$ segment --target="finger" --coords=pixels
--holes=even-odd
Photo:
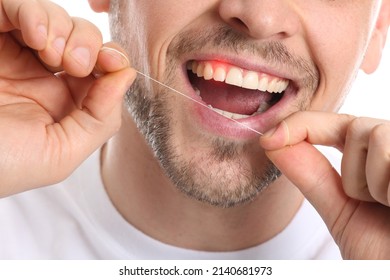
[[[63,59],[63,69],[69,74],[76,77],[86,77],[91,73],[96,63],[99,52],[102,46],[102,35],[95,25],[81,18],[73,18],[73,29],[65,48]]]
[[[108,116],[114,115],[119,116],[117,113],[121,111],[123,96],[134,80],[136,76],[134,69],[127,68],[118,72],[112,73],[97,79],[92,86],[89,93],[83,102],[83,110],[87,112],[97,120],[106,121]],[[125,81],[119,81],[120,77]]]
[[[343,186],[347,195],[353,198],[364,201],[375,201],[372,196],[368,187],[369,183],[367,180],[367,173],[366,166],[368,169],[367,155],[371,130],[379,121],[379,120],[367,118],[357,118],[352,121],[348,127],[346,136],[345,145],[341,167]],[[378,162],[380,162],[378,157]]]
[[[123,70],[105,75],[94,82],[82,104],[82,109],[76,109],[71,114],[60,121],[63,133],[63,136],[54,128],[49,131],[52,137],[59,137],[66,140],[77,158],[76,161],[81,161],[105,142],[119,129],[121,121],[121,113],[123,97],[125,93],[135,79],[136,75],[134,69],[126,68]]]
[[[337,172],[321,152],[319,152],[312,144],[316,144],[336,147],[343,151],[348,126],[355,117],[347,115],[341,115],[329,113],[315,112],[300,112],[290,116],[282,122],[274,129],[268,132],[260,138],[260,144],[266,150],[266,154],[270,159],[290,181],[294,183],[317,210],[327,224],[329,228],[332,228],[348,199],[343,190],[341,178]]]
[[[44,63],[48,66],[56,70],[61,69],[64,51],[68,40],[73,30],[74,26],[72,19],[69,15],[65,10],[65,9],[51,2],[47,1],[43,1],[41,4],[45,10],[48,20],[48,32],[46,45],[44,49],[39,51],[39,56]]]
[[[284,147],[278,150],[266,151],[267,156],[292,183],[299,188],[302,193],[311,203],[322,217],[330,229],[333,228],[348,199],[344,193],[342,187],[341,179],[339,175],[326,158],[313,146],[306,142],[301,142],[293,146]]]
[[[96,78],[100,78],[108,73],[116,72],[126,68],[130,66],[129,60],[123,51],[116,44],[112,43],[108,43],[100,50],[94,72],[94,76],[91,75],[82,79],[78,78],[68,75],[61,75],[66,81],[72,95],[74,101],[79,109],[82,107],[82,103],[84,99],[87,95]]]
[[[34,49],[39,50],[44,49],[46,45],[48,19],[47,14],[40,2],[36,1],[10,0],[1,0],[0,21],[0,32],[7,32],[16,29],[20,29],[24,40],[25,44]]]
[[[320,112],[299,112],[294,114],[293,114],[279,124],[276,128],[265,133],[260,139],[261,146],[267,150],[276,150],[289,145],[294,145],[303,141],[306,141],[313,144],[323,145],[338,148],[339,150],[343,150],[347,131],[349,125],[356,117],[350,115]]]
[[[110,72],[115,72],[126,67],[130,66],[130,62],[123,48],[122,48],[117,44],[113,42],[110,42],[103,45],[99,52],[98,57],[93,73],[97,77],[103,75]]]
[[[352,198],[364,201],[374,201],[369,191],[366,176],[366,160],[368,144],[368,136],[373,122],[377,122],[378,120],[367,121],[367,119],[358,118],[348,115],[340,115],[331,113],[315,112],[300,112],[284,120],[274,132],[268,133],[260,140],[261,145],[266,149],[274,150],[287,145],[294,145],[300,142],[305,141],[311,144],[316,144],[336,147],[343,152],[342,167],[341,166],[342,180],[342,185],[346,194]],[[365,124],[360,123],[365,120]]]
[[[369,137],[369,142],[367,156],[366,172],[369,191],[373,198],[383,204],[389,206],[390,204],[390,189],[389,185],[390,179],[390,151],[389,147],[390,139],[390,128],[389,124],[379,124],[373,128]]]
[[[21,21],[15,20],[13,24],[22,31],[13,33],[16,40],[22,45],[26,45],[38,51],[39,57],[47,69],[53,72],[58,72],[65,70],[70,74],[79,77],[86,77],[91,73],[96,61],[97,54],[102,45],[102,36],[100,31],[91,23],[83,19],[77,18],[71,18],[63,8],[49,1],[30,1],[35,4],[34,8],[23,4],[28,1],[18,0],[11,5],[7,6],[7,11]],[[38,25],[37,29],[45,29],[41,32],[45,33],[43,44],[40,39],[39,48],[28,41],[34,40],[38,32],[31,28],[33,19],[29,16],[30,10],[36,11],[42,14],[40,17],[46,18],[45,23]],[[17,14],[26,9],[26,15],[22,18]]]
[[[61,71],[62,58],[66,43],[73,29],[73,22],[71,18],[63,8],[52,2],[48,1],[30,1],[20,0],[12,1],[6,0],[4,4],[5,10],[11,21],[13,26],[17,30],[12,32],[15,39],[23,46],[27,46],[37,51],[40,59],[49,71],[55,72]],[[8,5],[5,3],[13,3]]]
[[[104,12],[108,12],[109,10],[109,2],[105,0],[88,0],[90,5],[95,12],[99,13]]]

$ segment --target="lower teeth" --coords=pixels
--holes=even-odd
[[[266,102],[262,103],[259,107],[257,111],[259,113],[263,113],[268,110],[271,106],[271,105]]]
[[[241,119],[242,119],[250,117],[249,115],[243,115],[229,112],[221,110],[216,108],[212,108],[213,110],[214,111],[219,114],[225,117],[236,120]]]

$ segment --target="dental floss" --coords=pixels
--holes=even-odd
[[[200,102],[197,100],[167,85],[137,70],[136,71],[137,73],[142,76],[158,84],[159,85],[164,87],[198,104],[206,108],[215,112],[229,120],[232,121],[241,126],[261,136],[264,134],[262,133],[261,133],[254,129],[236,120],[223,115],[214,110],[211,106],[211,108],[205,104]]]

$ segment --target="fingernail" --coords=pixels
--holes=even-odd
[[[264,133],[262,137],[272,138],[271,137],[273,136],[280,126],[280,124],[275,127],[271,129]]]
[[[65,48],[66,43],[65,38],[59,37],[61,38],[57,38],[53,41],[52,46],[57,53],[61,56],[62,56]]]
[[[290,135],[288,126],[286,121],[283,120],[283,121],[273,128],[268,131],[263,135],[263,139],[268,137],[267,141],[274,141],[282,143],[282,146],[287,146],[290,142]]]
[[[88,69],[91,63],[91,55],[90,51],[86,48],[82,47],[80,47],[73,49],[70,53],[71,57],[79,64],[83,67]]]
[[[38,26],[37,29],[39,35],[46,40],[47,39],[47,35],[48,33],[47,29],[45,25],[42,24]]]
[[[102,47],[100,51],[109,54],[113,59],[117,60],[125,67],[130,66],[130,63],[126,55],[116,49],[111,48],[107,47]]]

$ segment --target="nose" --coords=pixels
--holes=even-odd
[[[300,18],[297,10],[291,0],[220,0],[219,13],[222,19],[237,31],[246,33],[249,36],[255,39],[266,39],[275,38],[281,39],[289,37],[295,34],[300,29]]]

